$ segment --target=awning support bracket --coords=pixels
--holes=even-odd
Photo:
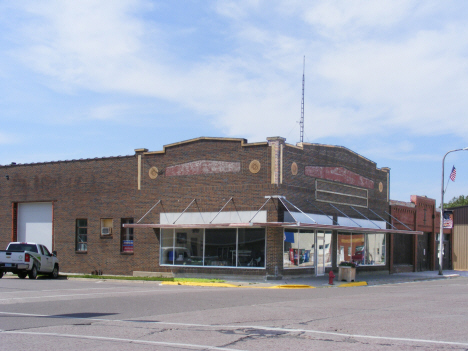
[[[393,216],[387,212],[386,211],[384,212],[390,216],[390,217],[398,222],[404,226],[409,230],[413,230],[407,226],[407,225],[403,223]]]
[[[233,198],[234,197],[231,197],[218,212],[214,217],[209,223],[211,224],[215,219],[223,210],[227,205]]]
[[[316,221],[307,214],[305,213],[299,208],[293,204],[285,198],[283,199],[287,202],[303,214],[310,219],[316,224],[318,224],[318,222]]]
[[[371,209],[369,208],[367,209],[384,221],[389,225],[391,226],[391,228],[396,230],[397,228],[391,223],[386,220]]]
[[[161,200],[158,200],[158,201],[144,216],[140,218],[140,219],[137,223],[137,224],[141,222],[160,202],[161,204]]]
[[[263,208],[272,198],[273,197],[267,197],[267,200],[265,202],[259,209],[255,214],[250,220],[249,223],[253,222],[252,221]]]
[[[342,214],[350,220],[357,225],[357,226],[362,228],[362,226],[360,225],[347,215],[332,204],[330,203],[328,204],[331,206]]]
[[[363,214],[352,206],[350,206],[351,208],[363,217],[374,225],[379,229],[381,229],[377,224]]]
[[[291,212],[288,207],[284,202],[282,198],[280,197],[278,197],[278,198],[283,205],[289,213],[296,223],[297,224],[299,223],[292,213]]]
[[[324,215],[329,218],[329,219],[333,221],[331,222],[337,225],[339,225],[339,223],[333,219],[334,218],[327,215],[327,214],[318,207],[313,204],[313,203],[306,199],[306,201],[314,207]]]
[[[197,208],[203,223],[205,223],[205,221],[202,214],[199,206],[197,201],[195,201],[195,202],[197,206]]]
[[[242,222],[242,218],[241,218],[238,210],[235,203],[234,199],[232,197],[232,202],[236,211],[236,212],[238,215],[240,222]]]
[[[191,202],[184,210],[177,218],[173,223],[174,225],[180,218],[188,209],[193,203],[194,202],[196,202],[196,199],[193,199]]]

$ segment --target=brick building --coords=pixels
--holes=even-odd
[[[165,146],[162,151],[135,150],[135,155],[103,158],[0,166],[0,176],[3,182],[0,197],[1,232],[0,245],[5,247],[9,241],[37,241],[58,252],[62,271],[88,273],[99,270],[106,274],[131,274],[136,271],[155,272],[170,272],[181,275],[250,275],[274,278],[290,275],[322,274],[344,260],[359,262],[361,270],[379,270],[390,271],[391,235],[410,236],[421,233],[417,229],[398,228],[389,222],[389,168],[376,168],[375,163],[343,147],[304,143],[289,145],[280,137],[268,138],[266,142],[248,143],[245,139],[211,138],[202,137]]]
[[[393,248],[390,254],[390,273],[409,272],[435,270],[439,269],[439,258],[440,209],[436,208],[436,200],[422,196],[412,195],[410,202],[396,201],[390,200],[390,212],[393,225],[397,228],[422,232],[422,235],[410,235],[390,234],[390,246]],[[443,269],[452,269],[452,259],[453,237],[451,228],[445,228],[443,238]]]

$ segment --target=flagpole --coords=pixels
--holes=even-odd
[[[448,183],[449,185],[450,178],[449,178],[446,185],[444,192],[445,193],[448,187]]]
[[[448,187],[448,185],[451,179],[452,179],[453,182],[455,180],[451,178],[452,176],[453,171],[455,168],[453,165],[452,171],[447,181],[447,182],[444,193],[445,193]]]
[[[466,148],[452,150],[447,152],[444,156],[442,162],[442,175],[441,196],[441,204],[440,223],[439,244],[439,275],[443,275],[442,268],[443,257],[442,253],[443,241],[443,234],[444,212],[444,167],[445,159],[448,154],[453,152],[460,151],[468,150],[468,147],[464,147]]]

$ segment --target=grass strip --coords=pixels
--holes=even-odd
[[[90,275],[67,275],[67,278],[84,278],[91,279],[122,280],[126,280],[149,281],[158,281],[181,282],[190,282],[211,283],[223,283],[226,281],[219,279],[213,279],[191,278],[179,278],[157,277],[144,277],[122,276]]]

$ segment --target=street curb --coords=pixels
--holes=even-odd
[[[273,289],[305,289],[316,288],[309,285],[288,285],[266,286],[248,286],[238,285],[226,283],[208,283],[186,282],[161,282],[160,286],[161,285],[183,285],[187,286],[210,287],[217,287],[236,288],[240,288]]]
[[[315,288],[315,287],[308,285],[294,285],[290,284],[292,285],[281,285],[269,287],[269,288],[274,289],[304,289]]]
[[[247,286],[225,283],[209,283],[187,282],[161,282],[160,285],[182,285],[186,286],[209,287],[214,287],[237,288],[242,288],[265,289],[314,289],[318,287],[307,285],[295,285],[291,284],[271,286]],[[368,286],[367,282],[353,282],[337,285],[328,285],[322,287],[349,287]]]
[[[237,285],[225,283],[208,283],[188,282],[161,282],[160,286],[161,285],[183,285],[190,286],[209,287],[226,287],[235,288],[240,287]]]
[[[368,286],[367,282],[363,281],[361,282],[356,282],[346,283],[338,285],[338,287],[351,287],[364,286]]]

